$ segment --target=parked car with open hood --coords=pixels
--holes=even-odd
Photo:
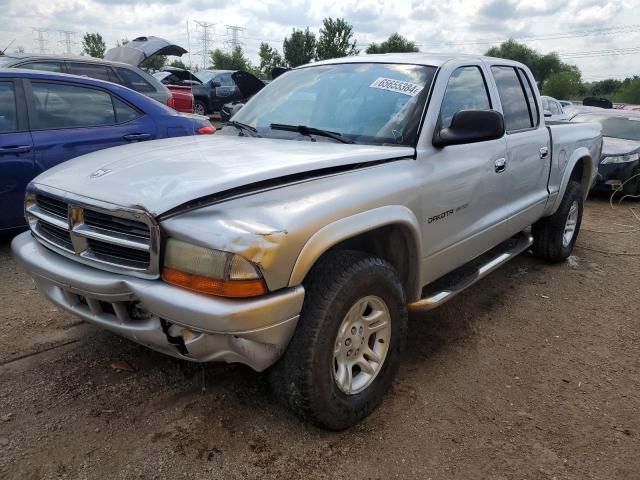
[[[603,141],[603,147],[598,169],[598,178],[594,188],[598,190],[607,191],[618,189],[623,185],[622,191],[624,195],[640,195],[640,112],[617,110],[593,109],[587,112],[581,112],[574,116],[571,121],[580,123],[589,122],[596,122],[602,125]]]
[[[122,46],[116,47],[107,51],[104,60],[87,56],[61,55],[49,55],[16,53],[0,56],[0,68],[19,68],[69,74],[90,77],[115,83],[125,86],[156,100],[163,104],[171,106],[172,93],[159,81],[137,66],[153,54],[180,55],[187,52],[183,48],[157,37],[140,37]]]
[[[29,70],[7,69],[0,71],[0,206],[0,232],[24,227],[23,200],[25,188],[29,181],[42,172],[74,157],[109,147],[155,139],[209,133],[215,131],[206,117],[189,116],[181,114],[137,92],[113,83],[82,77]]]
[[[241,71],[238,71],[232,75],[235,81],[242,93],[245,99],[241,100],[237,100],[224,104],[220,112],[220,117],[222,121],[229,121],[244,105],[249,98],[250,98],[263,88],[268,82],[263,82],[263,86],[256,82],[254,76]],[[276,79],[276,78],[290,70],[290,68],[284,67],[276,67],[272,69],[272,79]]]
[[[265,83],[250,73],[242,71],[224,70],[202,70],[193,73],[193,76],[199,80],[200,84],[192,84],[192,90],[195,99],[194,112],[200,114],[205,114],[219,112],[222,108],[224,104],[236,101],[245,101],[264,87]]]
[[[322,61],[291,70],[259,91],[218,135],[125,146],[86,155],[38,176],[30,185],[24,203],[31,230],[13,239],[12,250],[45,297],[85,320],[167,354],[190,361],[241,362],[258,371],[267,370],[275,395],[302,418],[329,429],[346,429],[372,412],[392,385],[409,331],[408,312],[434,309],[526,249],[546,261],[560,262],[570,256],[579,232],[585,197],[595,178],[602,142],[599,123],[546,125],[535,80],[526,65],[498,58],[414,53],[361,56]]]

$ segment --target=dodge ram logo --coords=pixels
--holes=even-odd
[[[105,175],[112,171],[109,169],[103,169],[101,168],[92,173],[91,173],[89,177],[92,179],[98,178]]]

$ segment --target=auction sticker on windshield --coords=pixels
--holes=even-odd
[[[378,77],[370,86],[370,88],[374,88],[391,91],[414,97],[424,88],[417,84],[405,81],[397,80],[382,77]]]

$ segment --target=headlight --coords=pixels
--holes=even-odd
[[[640,154],[635,153],[633,154],[622,155],[616,156],[606,156],[602,159],[601,164],[615,164],[631,162],[636,161],[640,158]]]
[[[197,292],[212,295],[228,297],[250,297],[262,295],[268,291],[265,283],[256,265],[239,255],[198,246],[174,239],[168,239],[166,246],[162,278],[165,282]]]

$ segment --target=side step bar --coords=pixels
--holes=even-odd
[[[502,265],[529,248],[533,243],[533,239],[529,233],[521,232],[468,263],[433,282],[424,288],[421,299],[408,305],[409,311],[427,311],[438,307]]]

